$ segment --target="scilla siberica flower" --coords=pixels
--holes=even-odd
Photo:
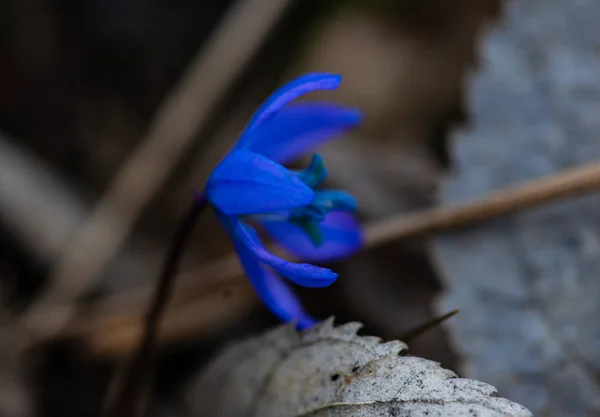
[[[245,271],[264,303],[282,320],[296,322],[299,328],[307,328],[315,322],[305,311],[289,287],[278,275],[282,275],[292,282],[305,287],[326,287],[336,280],[337,274],[330,270],[309,264],[289,262],[274,255],[265,248],[250,222],[260,225],[285,249],[304,261],[325,261],[343,257],[355,252],[362,244],[362,233],[354,214],[356,203],[352,195],[336,190],[314,190],[327,176],[321,157],[316,154],[307,170],[293,172],[281,166],[357,124],[362,115],[356,110],[325,103],[290,103],[301,95],[318,90],[334,90],[340,85],[341,77],[337,75],[317,73],[300,77],[279,89],[254,114],[232,151],[213,171],[206,184],[206,197],[229,234]]]

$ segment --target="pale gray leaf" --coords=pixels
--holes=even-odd
[[[597,196],[589,196],[521,213],[490,224],[436,239],[433,247],[437,265],[448,290],[439,311],[460,308],[462,313],[448,323],[468,376],[495,384],[504,396],[527,406],[537,415],[564,416],[600,415],[600,321],[600,280],[597,275],[600,270],[600,201]],[[471,128],[456,135],[454,144],[455,173],[442,189],[442,203],[449,204],[481,197],[494,190],[552,173],[600,158],[600,61],[598,53],[600,42],[600,2],[596,0],[528,0],[506,2],[501,20],[482,45],[482,67],[472,79],[469,99]]]
[[[529,411],[519,405],[495,396],[497,391],[491,386],[474,380],[462,379],[432,361],[406,355],[407,347],[401,342],[395,341],[384,343],[378,338],[355,335],[361,325],[355,322],[334,328],[332,318],[303,333],[296,332],[291,326],[284,326],[257,338],[235,344],[217,357],[191,386],[186,396],[192,416],[237,417],[411,416],[463,416],[530,416]]]

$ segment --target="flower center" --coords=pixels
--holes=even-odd
[[[351,194],[337,190],[319,190],[315,192],[315,197],[309,205],[304,206],[285,211],[257,214],[246,216],[257,221],[272,221],[290,222],[300,227],[306,234],[315,246],[318,247],[324,243],[324,237],[320,223],[325,220],[326,215],[332,211],[356,211],[357,207],[356,201]],[[319,155],[315,153],[308,168],[301,171],[295,171],[294,174],[313,190],[324,182],[327,177],[327,172],[323,163],[323,158]]]
[[[323,245],[324,240],[323,234],[318,224],[323,221],[326,215],[331,211],[355,211],[357,208],[357,203],[353,196],[346,192],[335,190],[321,190],[315,192],[315,198],[311,204],[290,210],[288,220],[302,228],[316,247]],[[321,155],[315,154],[308,168],[295,174],[303,181],[303,182],[313,189],[321,184],[327,177],[327,173]]]
[[[318,154],[314,154],[309,165],[305,170],[297,171],[293,172],[308,186],[312,189],[318,186],[326,180],[328,173],[324,165],[323,158]]]

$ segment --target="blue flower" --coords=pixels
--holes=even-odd
[[[314,190],[327,176],[321,157],[316,154],[307,170],[294,173],[280,165],[296,158],[357,124],[362,115],[356,110],[325,103],[289,103],[302,95],[317,90],[333,90],[339,86],[342,78],[338,75],[315,73],[300,77],[279,89],[254,114],[232,151],[213,171],[207,182],[205,191],[207,200],[213,207],[219,220],[229,233],[242,265],[257,292],[268,307],[282,320],[296,322],[299,328],[309,327],[316,321],[307,314],[289,287],[278,275],[282,275],[295,284],[307,287],[326,287],[338,277],[332,270],[305,263],[293,263],[277,257],[266,249],[250,222],[257,223],[289,252],[306,261],[326,261],[343,257],[355,252],[362,245],[362,232],[353,213],[356,209],[356,203],[350,194],[335,190]]]

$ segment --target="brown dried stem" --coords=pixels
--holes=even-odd
[[[159,327],[167,307],[173,291],[184,250],[193,233],[193,229],[203,211],[207,206],[207,200],[203,197],[195,200],[180,224],[168,249],[162,270],[156,283],[154,291],[143,325],[141,338],[126,370],[121,380],[121,385],[114,397],[114,402],[110,403],[107,413],[107,417],[134,417],[145,414],[145,410],[147,394],[151,385],[151,376],[154,370],[154,362],[158,348],[157,343]]]
[[[591,163],[550,176],[498,191],[478,200],[454,206],[443,206],[407,215],[394,216],[371,224],[366,228],[366,247],[373,247],[404,238],[419,236],[473,224],[510,213],[523,210],[549,202],[600,190],[600,163]]]

